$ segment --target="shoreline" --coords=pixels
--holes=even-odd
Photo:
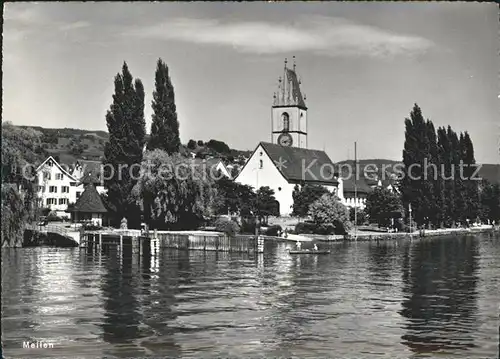
[[[407,239],[408,240],[445,237],[463,235],[470,235],[482,233],[488,233],[493,234],[500,233],[500,227],[495,227],[464,228],[452,229],[421,230],[410,233],[379,233],[369,234],[365,232],[358,233],[357,238],[355,238],[353,234],[343,235],[333,235],[329,236],[321,235],[306,235],[314,241],[325,242],[365,242],[376,241],[399,240]]]

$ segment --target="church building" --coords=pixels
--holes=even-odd
[[[329,191],[337,194],[341,201],[345,203],[342,181],[336,172],[333,163],[325,152],[308,148],[308,124],[307,107],[305,103],[306,98],[302,93],[300,87],[301,83],[297,76],[295,62],[292,69],[288,68],[286,59],[283,76],[279,78],[278,92],[274,94],[274,102],[272,107],[271,126],[271,142],[260,142],[256,147],[251,156],[235,179],[239,183],[251,186],[256,189],[265,186],[272,188],[280,207],[280,215],[287,216],[292,213],[293,203],[292,195],[295,185],[316,184],[325,186]]]

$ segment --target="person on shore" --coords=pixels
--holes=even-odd
[[[313,247],[314,251],[318,251],[318,247],[316,243],[315,242]]]
[[[297,250],[299,250],[300,252],[301,248],[301,243],[302,242],[298,241],[297,240],[296,245]]]

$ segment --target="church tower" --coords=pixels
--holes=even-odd
[[[306,98],[302,96],[300,88],[301,83],[296,74],[295,55],[294,58],[293,69],[287,68],[287,58],[285,62],[283,78],[279,78],[278,92],[274,94],[274,102],[272,108],[272,143],[287,146],[303,148],[307,148],[307,108],[304,101]]]

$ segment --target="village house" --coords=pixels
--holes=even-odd
[[[69,217],[69,215],[66,211],[69,204],[76,202],[78,189],[78,179],[71,175],[68,170],[61,165],[50,155],[45,161],[40,164],[36,170],[36,174],[38,178],[38,185],[37,192],[39,204],[40,207],[48,208],[52,211],[56,212],[57,216],[62,217]]]

